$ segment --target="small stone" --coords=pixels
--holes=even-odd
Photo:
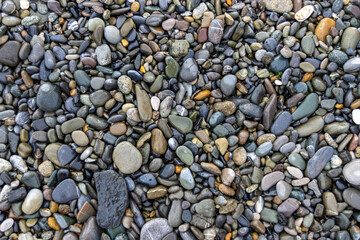
[[[293,2],[290,0],[266,0],[268,1],[264,1],[266,8],[270,11],[274,11],[280,13],[284,13],[289,12],[292,10],[293,6]]]
[[[180,173],[179,178],[179,180],[181,184],[185,189],[190,190],[194,188],[195,186],[195,181],[189,168],[183,168]]]
[[[71,133],[71,136],[73,140],[75,143],[76,144],[81,147],[86,146],[89,144],[89,140],[87,136],[84,132],[76,130]]]
[[[305,6],[298,11],[297,11],[295,15],[295,19],[299,22],[302,22],[309,18],[312,14],[314,10],[314,9],[313,5],[307,5]]]
[[[283,214],[287,217],[290,217],[300,206],[300,202],[297,200],[293,198],[289,198],[286,200],[281,204],[280,205],[277,210],[278,212]]]
[[[0,158],[0,173],[4,172],[4,171],[8,172],[12,170],[12,166],[10,162],[4,159]]]
[[[182,57],[187,55],[188,51],[188,50],[190,46],[189,42],[186,40],[175,40],[175,41],[171,43],[171,47],[170,52],[173,57]]]
[[[237,79],[235,75],[227,74],[229,75],[224,76],[221,81],[220,84],[220,88],[224,95],[227,96],[231,95],[234,91],[235,93],[235,86],[237,82]]]
[[[291,185],[286,182],[282,180],[276,184],[276,189],[277,195],[281,200],[285,200],[286,199],[289,197],[292,190],[292,189]]]
[[[135,86],[135,91],[136,97],[139,113],[140,119],[144,122],[146,122],[150,120],[152,116],[152,110],[149,96],[148,96],[147,92],[142,89],[141,88],[139,84],[138,84],[136,85]]]
[[[208,29],[208,37],[209,41],[215,44],[219,44],[221,41],[223,34],[224,28],[223,24],[224,25],[223,21],[219,19],[213,19]]]
[[[196,62],[194,58],[188,58],[182,65],[179,73],[179,77],[184,81],[186,82],[190,82],[196,79],[198,75],[198,67]]]
[[[183,134],[189,133],[192,129],[193,127],[193,123],[190,118],[177,116],[175,115],[170,115],[168,118],[170,124]]]
[[[0,230],[1,232],[5,232],[10,229],[13,225],[14,224],[14,220],[12,218],[8,218],[6,219],[2,222],[0,226]]]
[[[99,46],[98,46],[95,51],[96,57],[97,55],[97,61],[100,65],[104,66],[110,64],[111,62],[111,51],[108,45],[104,44]]]

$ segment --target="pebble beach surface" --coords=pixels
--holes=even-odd
[[[355,0],[45,0],[1,0],[0,8],[0,240],[232,240],[360,240],[360,224],[360,2]]]

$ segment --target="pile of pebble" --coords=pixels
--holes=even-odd
[[[21,240],[49,239],[60,240],[203,240],[278,240],[318,239],[360,240],[360,155],[359,136],[360,114],[360,2],[356,0],[50,0],[2,0],[0,4],[0,173],[0,240],[14,239]]]

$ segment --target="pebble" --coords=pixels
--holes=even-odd
[[[359,91],[360,6],[356,1],[342,0],[324,1],[278,0],[256,1],[206,1],[194,0],[180,1],[158,0],[49,1],[5,0],[1,2],[0,51],[0,223],[1,239],[95,239],[131,240],[136,239],[186,240],[243,239],[359,239],[359,174],[356,166],[360,164],[359,129]]]
[[[66,203],[75,199],[79,198],[80,194],[80,192],[74,181],[71,179],[66,179],[56,186],[52,193],[52,199],[58,203]]]
[[[306,175],[310,178],[315,178],[318,176],[325,166],[330,160],[334,153],[334,151],[332,147],[327,146],[322,148],[321,148],[315,153],[313,157],[309,159],[306,170]]]
[[[42,192],[38,189],[31,189],[28,193],[24,200],[22,204],[21,209],[25,214],[33,214],[39,210],[42,205],[43,201],[43,196]]]
[[[346,164],[343,169],[343,174],[346,180],[351,184],[356,185],[360,185],[360,167],[359,169],[360,164],[360,160],[358,159],[354,160],[353,160]]]
[[[115,148],[113,154],[113,158],[114,162],[121,172],[125,174],[130,174],[135,172],[141,167],[143,160],[143,158],[139,150],[135,147],[129,142],[125,141],[118,144]]]
[[[157,218],[150,221],[149,221],[142,227],[140,235],[140,240],[162,239],[168,234],[173,231],[173,229],[169,224],[167,220],[163,218]]]

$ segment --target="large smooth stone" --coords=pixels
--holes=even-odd
[[[346,164],[343,169],[343,174],[346,180],[351,184],[356,185],[360,185],[360,159],[355,159]]]
[[[1,47],[0,52],[0,63],[11,67],[15,67],[19,62],[19,56],[18,56],[21,45],[19,42],[15,41],[8,41]]]
[[[343,33],[341,41],[341,48],[346,51],[346,50],[351,49],[355,50],[357,45],[360,40],[360,32],[354,27],[347,27]]]
[[[308,162],[307,168],[306,169],[306,173],[309,178],[316,178],[331,159],[334,153],[334,149],[333,148],[329,146],[325,146],[325,147],[320,148]]]
[[[275,120],[271,127],[271,132],[275,134],[275,135],[279,135],[283,133],[290,125],[292,120],[292,117],[290,113],[286,111],[285,111],[281,113],[280,113],[278,117]]]
[[[53,200],[58,203],[67,203],[75,199],[78,199],[80,196],[80,191],[76,185],[73,179],[65,179],[57,185],[55,189],[53,190],[52,195]]]
[[[165,236],[173,231],[173,229],[169,224],[167,220],[168,219],[160,218],[156,218],[149,221],[145,224],[143,226],[141,229],[140,238],[140,240],[162,240]]]
[[[33,214],[39,210],[42,205],[43,201],[43,196],[42,192],[38,189],[33,189],[29,191],[22,204],[21,210],[26,214]]]
[[[278,212],[283,214],[287,217],[289,217],[299,208],[301,203],[297,200],[294,198],[289,198],[286,200],[281,204],[280,205],[277,210]]]
[[[128,205],[128,193],[126,183],[124,179],[119,174],[112,170],[106,170],[108,171],[99,172],[94,175],[98,199],[98,206],[96,218],[97,223],[100,227],[108,229],[108,228],[112,229],[118,227],[120,224],[125,211]]]
[[[36,103],[39,108],[44,111],[49,112],[53,112],[60,108],[60,107],[62,103],[61,92],[58,86],[55,85],[50,83],[45,83],[40,86],[36,98]]]
[[[352,207],[358,210],[360,210],[360,191],[354,188],[348,188],[344,190],[343,194],[343,198],[347,204],[348,204]]]
[[[319,98],[317,94],[316,93],[313,93],[309,94],[295,111],[292,115],[293,120],[295,121],[300,119],[304,117],[310,116],[311,114],[315,112],[318,107],[319,103]]]
[[[168,118],[169,121],[171,125],[177,129],[177,130],[183,134],[189,133],[192,130],[193,124],[192,120],[190,118],[173,115],[170,115]]]
[[[113,159],[115,164],[123,174],[130,174],[135,172],[141,167],[142,163],[142,156],[139,150],[129,142],[125,141],[118,144],[115,148],[113,154]]]
[[[269,189],[276,184],[281,180],[283,180],[285,177],[284,173],[277,171],[270,173],[266,175],[262,178],[261,185],[262,190],[265,191]]]
[[[335,27],[336,22],[333,19],[329,18],[323,18],[318,24],[315,30],[315,34],[319,40],[325,43],[326,43],[326,36],[330,34],[330,31],[331,27]]]
[[[198,74],[198,67],[195,59],[193,58],[188,58],[182,65],[179,73],[179,77],[184,81],[187,82],[191,82],[197,78]]]
[[[220,82],[220,88],[222,92],[225,96],[228,96],[235,92],[235,86],[237,82],[237,79],[235,75],[229,74],[225,76],[224,76]]]
[[[306,137],[323,129],[324,123],[325,123],[322,117],[320,116],[316,116],[310,119],[305,123],[296,128],[297,131],[299,135],[299,137]]]

